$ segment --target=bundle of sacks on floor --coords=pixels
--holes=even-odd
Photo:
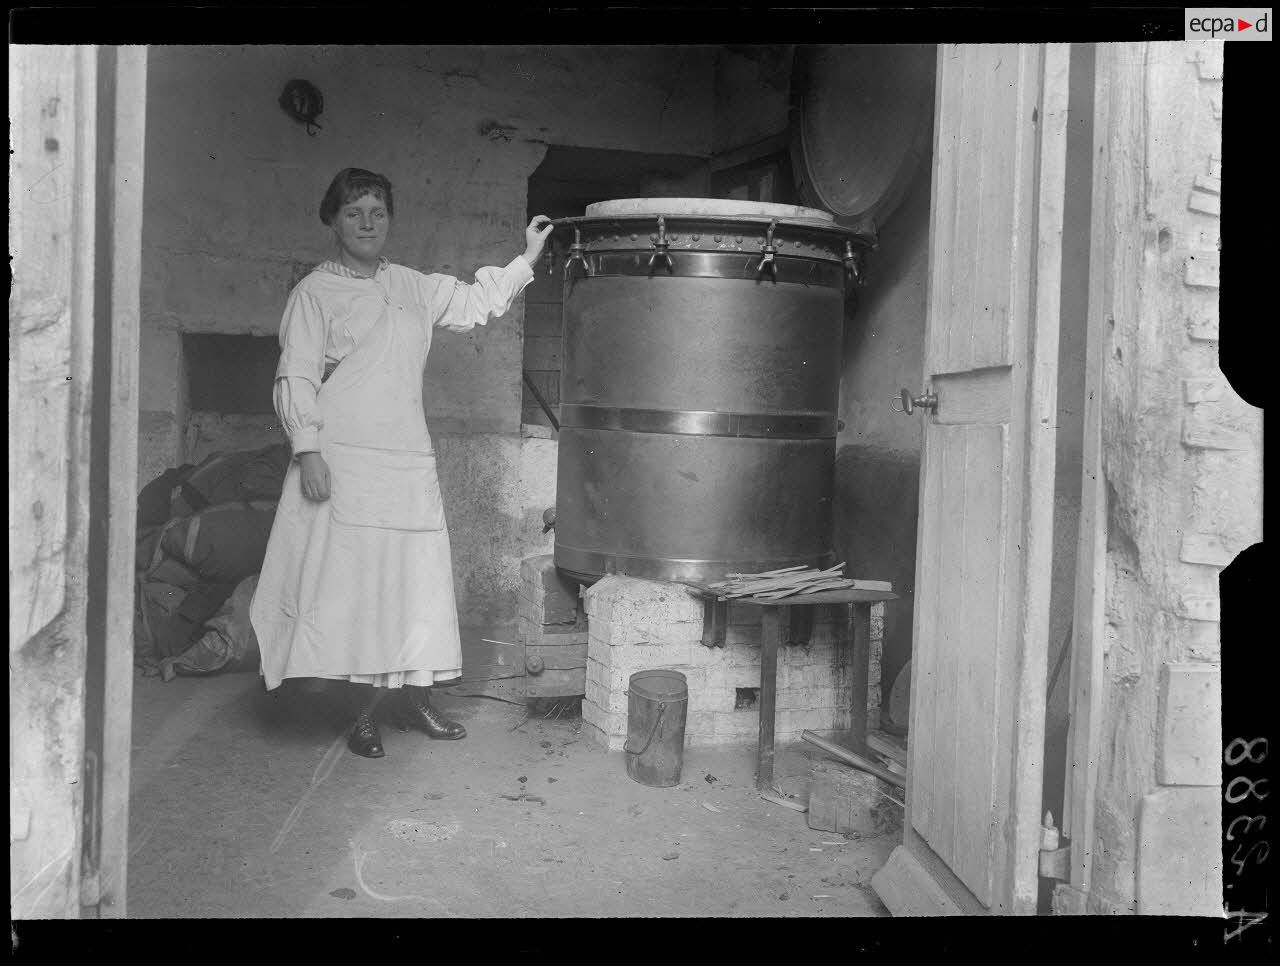
[[[135,663],[148,675],[159,674],[166,682],[178,674],[208,674],[225,670],[252,670],[258,667],[258,645],[249,620],[249,606],[261,567],[291,451],[282,443],[256,450],[214,454],[200,463],[170,469],[144,487],[139,495],[135,624]]]

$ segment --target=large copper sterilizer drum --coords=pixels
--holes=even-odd
[[[677,581],[709,582],[726,574],[833,562],[831,508],[844,304],[871,236],[838,226],[827,212],[785,205],[699,199],[634,199],[590,205],[585,216],[557,221],[556,242],[567,251],[555,541],[556,567],[586,581],[610,573]]]

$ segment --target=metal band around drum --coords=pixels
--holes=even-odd
[[[829,551],[815,555],[782,557],[758,560],[740,559],[728,560],[671,558],[607,553],[570,547],[557,543],[554,549],[554,560],[556,567],[583,576],[618,574],[640,578],[700,584],[706,580],[708,574],[741,573],[758,573],[790,566],[805,565],[823,568],[830,567],[835,555]]]
[[[824,439],[837,437],[838,420],[834,414],[803,415],[675,411],[569,404],[561,404],[560,420],[562,429],[611,430],[640,433],[749,438],[796,439]]]
[[[585,256],[587,264],[585,271],[580,261],[572,266],[571,281],[594,277],[639,276],[737,279],[770,284],[774,282],[843,289],[846,283],[846,269],[840,262],[778,255],[761,272],[760,267],[762,256],[759,252],[717,252],[672,250],[655,258],[653,252],[648,248],[641,250],[597,252],[588,252]]]
[[[857,227],[849,227],[830,221],[767,214],[727,215],[669,212],[572,216],[553,220],[556,229],[577,230],[581,237],[617,236],[622,234],[655,235],[661,221],[673,243],[677,241],[691,240],[694,234],[714,241],[717,234],[723,237],[764,237],[769,227],[774,226],[777,237],[837,240],[841,248],[846,239],[860,246],[871,247],[876,244],[876,230],[865,218]]]

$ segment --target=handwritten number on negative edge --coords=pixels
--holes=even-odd
[[[1229,743],[1224,751],[1224,763],[1228,766],[1235,766],[1246,760],[1258,765],[1267,759],[1269,743],[1267,737],[1259,737],[1250,741],[1240,738],[1235,738]],[[1255,758],[1255,746],[1260,742],[1262,743],[1262,748]],[[1239,746],[1238,753],[1232,753]]]

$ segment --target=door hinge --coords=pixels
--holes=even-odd
[[[1039,874],[1041,878],[1063,881],[1068,881],[1070,877],[1070,846],[1068,845],[1057,849],[1049,850],[1042,849],[1039,854]]]
[[[101,779],[98,754],[90,749],[85,756],[83,771],[82,838],[80,881],[80,904],[82,908],[96,908],[100,901],[101,893],[99,871],[101,844]]]
[[[32,811],[20,792],[11,785],[10,792],[10,837],[11,843],[18,841],[26,840],[30,835]]]

